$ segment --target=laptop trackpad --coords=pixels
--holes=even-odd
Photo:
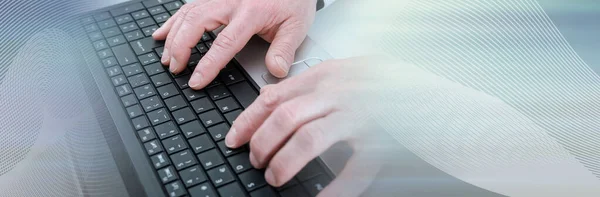
[[[303,72],[313,66],[313,65],[321,62],[321,60],[315,59],[311,59],[299,62],[298,62],[294,64],[290,67],[290,70],[288,76],[284,78],[278,78],[272,75],[268,72],[263,74],[262,77],[264,81],[268,84],[276,84],[290,77],[296,76],[297,75]]]

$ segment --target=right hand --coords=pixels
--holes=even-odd
[[[223,67],[243,48],[253,35],[257,34],[267,41],[272,43],[269,49],[265,61],[268,69],[275,77],[284,77],[288,75],[289,68],[294,60],[295,51],[303,41],[314,18],[316,10],[316,0],[195,0],[194,2],[186,4],[152,35],[157,40],[166,40],[165,46],[161,62],[169,67],[171,72],[178,73],[184,70],[191,54],[191,50],[200,40],[204,32],[212,31],[223,25],[227,25],[213,43],[212,47],[199,62],[189,82],[190,87],[194,89],[201,89],[212,81]]]

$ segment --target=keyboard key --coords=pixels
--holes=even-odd
[[[148,65],[152,63],[158,62],[159,60],[159,59],[154,52],[153,52],[139,56],[138,57],[142,65]]]
[[[159,177],[161,179],[162,183],[167,183],[173,181],[177,179],[177,175],[175,170],[174,170],[172,166],[168,166],[170,167],[164,168],[158,171]]]
[[[184,4],[178,1],[175,1],[175,2],[164,4],[164,6],[167,10],[172,11],[170,10],[175,10],[181,8],[183,5]]]
[[[110,10],[111,14],[114,16],[125,14],[139,10],[144,9],[144,6],[140,3],[136,3],[132,4],[128,4],[130,5],[123,6]]]
[[[171,80],[168,75],[169,74],[163,73],[156,75],[152,77],[151,78],[151,79],[156,87],[158,87],[171,83]]]
[[[221,196],[228,197],[246,197],[245,193],[241,188],[238,183],[234,182],[234,183],[229,184],[222,187],[218,189],[218,191]]]
[[[164,47],[159,47],[154,49],[156,53],[157,53],[159,57],[163,57],[162,56],[164,49]]]
[[[170,121],[168,122],[154,127],[154,128],[156,132],[159,137],[159,139],[164,139],[175,135],[179,133],[179,131],[172,121]]]
[[[218,197],[215,191],[209,183],[204,183],[193,187],[189,189],[190,195],[193,197]]]
[[[123,24],[119,26],[120,30],[124,33],[138,29],[137,25],[133,22],[128,23],[124,24]]]
[[[111,79],[112,82],[114,86],[119,86],[127,83],[127,79],[122,75],[117,75],[119,76],[116,76],[112,78]]]
[[[126,14],[125,15],[119,16],[114,19],[116,19],[116,23],[120,25],[125,23],[132,22],[133,20],[131,16],[132,15]]]
[[[126,84],[121,86],[120,86],[116,88],[119,96],[124,96],[129,94],[132,93],[131,88],[128,84]]]
[[[140,30],[136,30],[131,32],[125,33],[126,40],[130,42],[144,37],[144,36]]]
[[[325,175],[320,175],[318,176],[313,178],[303,183],[303,185],[308,191],[311,196],[315,196],[327,186],[331,181],[331,179]]]
[[[250,196],[253,197],[278,197],[278,196],[273,190],[271,187],[264,187],[250,193]]]
[[[235,180],[233,175],[226,165],[222,165],[218,167],[207,172],[208,175],[212,181],[213,184],[217,187],[219,187]]]
[[[240,106],[238,104],[235,100],[234,98],[230,97],[220,100],[214,102],[218,108],[222,113],[226,113],[234,110],[239,109]]]
[[[178,78],[182,76],[190,74],[189,68],[188,70],[187,68],[185,69],[179,73],[175,74],[176,73],[170,73],[173,77],[174,78]]]
[[[212,137],[214,141],[218,141],[217,142],[224,139],[228,132],[230,128],[227,124],[222,123],[212,127],[208,128],[208,131]]]
[[[168,154],[172,154],[179,151],[183,150],[187,148],[187,146],[184,140],[180,135],[176,135],[176,136],[163,140],[162,142]]]
[[[200,120],[201,120],[205,127],[209,127],[216,124],[223,122],[223,119],[219,113],[215,110],[211,110],[211,111],[206,112],[199,115]]]
[[[165,153],[162,153],[155,155],[151,157],[151,160],[155,168],[155,169],[159,169],[164,167],[170,164],[170,163],[166,154]]]
[[[94,18],[90,16],[86,16],[88,17],[84,17],[80,19],[81,23],[85,25],[92,23],[96,20],[92,19]]]
[[[200,54],[196,53],[195,53],[191,55],[189,60],[188,63],[188,67],[196,67],[200,60],[201,60],[202,56]],[[188,79],[189,81],[189,78]]]
[[[128,66],[123,66],[122,68],[124,73],[127,77],[135,75],[143,72],[143,70],[140,64],[136,63],[137,64],[132,64]]]
[[[138,99],[140,100],[156,95],[156,93],[153,87],[149,84],[148,84],[141,87],[135,88],[134,91]]]
[[[156,74],[164,72],[165,70],[162,65],[161,63],[154,63],[149,65],[148,65],[144,67],[146,71],[149,76],[152,76]]]
[[[186,193],[185,187],[183,185],[180,181],[175,181],[175,182],[168,184],[165,187],[167,188],[167,192],[170,197],[177,197],[185,195]]]
[[[201,54],[207,53],[209,49],[208,48],[204,43],[200,43],[196,45],[197,50],[198,48],[199,53],[203,53]]]
[[[134,95],[129,95],[122,97],[121,100],[123,104],[125,107],[129,107],[130,106],[138,103],[138,102]]]
[[[175,119],[178,124],[182,124],[190,121],[196,119],[195,116],[195,114],[191,111],[189,107],[187,107],[174,112],[171,112]]]
[[[106,39],[108,40],[108,43],[111,47],[116,46],[122,44],[126,42],[124,37],[123,35],[120,35]]]
[[[202,98],[207,96],[205,92],[201,90],[197,91],[190,88],[189,88],[182,90],[182,91],[188,100],[188,101],[192,101],[196,99]]]
[[[208,48],[210,49],[212,47],[213,41],[206,41],[205,43]]]
[[[109,19],[105,20],[98,22],[98,26],[100,29],[104,29],[116,26],[117,25],[115,21],[112,19]]]
[[[230,163],[233,168],[234,171],[238,174],[245,171],[253,168],[249,160],[249,152],[245,152],[238,154],[228,158],[229,163]]]
[[[173,15],[180,9],[175,9],[177,10],[172,10],[168,12],[172,15]]]
[[[212,40],[212,36],[210,35],[208,34],[210,33],[204,33],[201,40],[204,42]]]
[[[139,105],[136,105],[129,107],[126,109],[129,116],[129,118],[134,118],[139,116],[143,114],[141,107]]]
[[[104,67],[109,67],[117,65],[117,60],[113,57],[109,57],[109,58],[102,60]]]
[[[180,127],[182,131],[182,132],[188,139],[204,133],[206,132],[203,126],[196,120],[193,121],[182,125]]]
[[[195,158],[194,160],[195,155],[193,154],[188,150],[185,150],[170,156],[171,157],[173,164],[177,170],[180,170],[191,166],[197,164]]]
[[[151,141],[146,143],[145,142],[144,146],[146,150],[149,155],[152,155],[159,152],[162,152],[162,149],[158,141],[154,140]]]
[[[122,74],[122,71],[120,67],[116,66],[115,67],[111,67],[106,69],[109,76],[110,77],[116,76],[117,75]]]
[[[243,83],[239,83],[229,86],[229,88],[234,96],[240,103],[244,108],[247,108],[248,106],[254,102],[254,101],[258,96],[257,92],[246,82],[241,82]]]
[[[217,143],[220,150],[223,154],[224,155],[227,157],[231,156],[244,151],[247,149],[244,147],[239,148],[235,149],[231,149],[226,146],[224,141],[222,141]]]
[[[179,93],[176,88],[173,84],[169,84],[162,87],[157,88],[158,91],[162,98],[164,99],[168,98],[172,96],[178,95]]]
[[[161,23],[165,22],[169,19],[171,15],[168,14],[170,13],[164,13],[160,14],[153,16],[154,20],[156,20],[157,23]]]
[[[99,50],[98,55],[100,59],[104,59],[109,57],[113,57],[113,54],[111,50],[109,49],[105,49],[100,51]]]
[[[161,13],[166,12],[166,11],[163,6],[159,5],[154,7],[148,8],[149,13],[152,15],[160,14]]]
[[[156,41],[151,37],[147,37],[133,42],[130,42],[130,44],[136,54],[136,55],[140,55],[153,51],[153,49],[157,47],[162,46],[162,43],[158,41]]]
[[[215,79],[209,83],[206,87],[208,88],[209,87],[213,87],[221,84],[221,83],[217,77],[216,79]]]
[[[136,21],[138,26],[141,28],[147,27],[153,25],[155,25],[156,24],[152,18],[143,18],[145,19],[141,19]]]
[[[150,121],[154,126],[165,122],[170,120],[170,117],[167,110],[163,108],[156,110],[148,113],[147,115]]]
[[[137,62],[137,59],[130,47],[126,45],[121,45],[117,46],[112,48],[112,49],[119,64],[123,66],[126,65],[133,64],[131,63]]]
[[[263,173],[255,169],[250,170],[239,175],[239,177],[242,183],[246,189],[247,191],[251,191],[257,188],[259,188],[267,184]]]
[[[156,6],[161,4],[166,3],[173,1],[174,0],[146,0],[142,2],[146,7],[151,7]]]
[[[295,180],[297,179],[292,177],[292,179],[286,183],[281,186],[282,187],[277,188],[278,191],[281,191],[287,188],[290,188],[291,187],[299,184],[297,180]]]
[[[112,37],[117,35],[121,35],[119,34],[121,33],[118,27],[113,27],[103,30],[102,31],[102,35],[103,33],[104,37]]]
[[[189,87],[188,82],[190,79],[190,75],[183,75],[185,76],[181,76],[177,78],[175,78],[176,83],[180,89],[184,89]]]
[[[108,47],[108,45],[106,41],[104,40],[101,40],[94,42],[93,45],[97,52],[98,51],[103,50],[103,49],[107,49]]]
[[[143,18],[148,17],[150,16],[148,12],[146,10],[142,10],[140,11],[139,11],[131,13],[132,17],[136,20],[139,20]]]
[[[197,113],[201,113],[214,109],[214,107],[211,101],[207,98],[203,98],[190,102],[190,103],[195,111]]]
[[[132,87],[138,87],[150,83],[150,81],[146,75],[144,74],[139,74],[128,78],[129,81]]]
[[[150,140],[156,139],[156,136],[152,128],[145,128],[147,129],[140,130],[138,131],[138,135],[140,139],[142,142],[146,142]]]
[[[187,106],[187,104],[184,100],[182,96],[178,95],[165,100],[164,99],[165,104],[170,111],[174,111],[182,108]]]
[[[316,160],[312,160],[301,170],[300,171],[296,176],[297,177],[299,181],[305,181],[322,173],[324,171],[323,170],[320,165]]]
[[[280,193],[281,197],[310,197],[306,192],[302,186],[298,185],[293,187],[292,187],[288,189],[284,190],[281,192]]]
[[[104,38],[102,34],[99,32],[93,32],[88,34],[89,38],[93,41],[96,41]]]
[[[230,112],[226,114],[224,114],[224,115],[226,119],[230,125],[233,125],[234,122],[237,118],[242,112],[242,110],[237,110]]]
[[[89,24],[84,26],[84,29],[87,30],[85,31],[89,33],[90,32],[98,31],[99,29],[99,28],[95,23],[93,24]]]
[[[95,15],[94,16],[94,17],[96,21],[100,21],[105,20],[111,18],[111,15],[107,12],[101,12],[103,13],[99,13]]]
[[[140,101],[141,104],[145,111],[148,112],[152,111],[159,108],[163,107],[163,104],[162,104],[157,96],[152,96],[154,97],[147,98],[143,100]]]
[[[229,96],[230,95],[229,92],[225,86],[221,85],[217,85],[219,86],[212,87],[207,89],[207,92],[210,97],[214,100],[216,100],[224,98]]]
[[[219,75],[221,81],[227,85],[229,85],[245,80],[244,76],[237,70],[235,69],[229,69],[231,70],[226,70],[221,72]]]
[[[214,148],[214,145],[207,135],[200,135],[202,136],[195,137],[191,139],[188,140],[192,149],[193,149],[195,153],[200,153],[207,150]]]
[[[190,187],[202,182],[206,181],[207,179],[206,175],[202,172],[204,170],[198,166],[194,166],[192,167],[179,172],[180,176],[186,187]]]
[[[223,164],[224,162],[223,158],[220,156],[220,152],[219,154],[216,149],[212,149],[212,150],[207,151],[198,155],[198,159],[203,167],[203,168],[207,170],[213,167]]]
[[[152,35],[158,28],[159,27],[155,25],[151,25],[153,26],[146,27],[142,29],[143,32],[146,37],[152,36]]]

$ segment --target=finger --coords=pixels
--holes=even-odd
[[[183,22],[187,14],[190,10],[195,8],[195,4],[186,4],[180,8],[176,13],[176,17],[172,17],[168,20],[174,20],[172,26],[167,34],[165,43],[163,53],[161,60],[161,63],[163,63],[163,65],[170,65],[170,62],[172,57],[170,51],[171,46],[173,41],[173,38],[175,38],[179,28]]]
[[[190,87],[197,90],[202,88],[212,81],[220,71],[246,44],[257,31],[253,27],[250,22],[240,19],[234,20],[225,28],[220,33],[214,41],[210,49],[199,62],[189,82]]]
[[[332,113],[327,116],[310,122],[302,126],[273,157],[269,163],[265,173],[265,177],[268,183],[276,187],[280,186],[290,180],[296,174],[310,161],[322,153],[336,142],[346,140],[349,132],[353,129],[349,126],[348,122],[344,122],[339,113]]]
[[[343,169],[331,183],[316,196],[321,197],[340,196],[347,197],[358,197],[368,188],[375,179],[381,168],[382,164],[379,159],[370,152],[367,151],[355,150],[354,154],[348,161]],[[366,169],[365,166],[369,166]]]
[[[282,78],[288,75],[289,69],[291,65],[294,60],[295,53],[298,48],[301,44],[305,38],[308,30],[307,26],[296,23],[287,23],[282,26],[276,34],[271,45],[270,46],[265,59],[266,65],[271,74],[277,77]]]
[[[179,73],[187,67],[187,63],[191,54],[191,49],[195,47],[200,40],[204,32],[213,31],[225,23],[224,19],[226,13],[224,8],[218,8],[209,15],[199,15],[204,12],[199,9],[192,10],[183,18],[184,20],[172,41],[170,49],[171,54],[170,69],[172,73]]]
[[[178,15],[182,12],[177,12],[172,16],[159,28],[152,34],[152,37],[156,40],[164,40],[166,39],[169,32],[176,20],[179,16]]]
[[[251,138],[250,145],[250,160],[253,166],[257,168],[264,168],[275,152],[280,149],[283,144],[303,125],[309,122],[323,117],[332,112],[334,108],[332,103],[329,103],[327,99],[320,98],[314,94],[297,97],[278,106],[259,128]]]
[[[236,148],[250,141],[251,137],[259,127],[267,118],[277,106],[293,98],[297,97],[313,90],[318,83],[313,79],[317,77],[316,73],[306,72],[299,76],[287,79],[278,84],[265,86],[261,89],[261,93],[257,99],[246,109],[236,119],[226,137],[226,145],[231,148]]]

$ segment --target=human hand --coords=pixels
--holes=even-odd
[[[348,142],[354,152],[344,169],[328,187],[320,193],[324,196],[357,196],[367,187],[378,171],[380,157],[385,151],[379,134],[383,134],[371,117],[372,112],[366,109],[377,111],[386,106],[377,101],[378,97],[371,92],[382,86],[376,76],[365,70],[377,70],[374,61],[364,58],[328,61],[318,65],[297,76],[284,80],[280,84],[264,86],[258,99],[236,119],[226,138],[226,145],[234,149],[250,141],[250,161],[255,168],[266,168],[265,177],[268,183],[274,186],[280,186],[287,182],[310,161],[322,153],[335,143],[342,141]],[[370,166],[365,168],[360,166]]]
[[[316,12],[316,0],[208,0],[197,0],[185,5],[178,11],[160,28],[152,36],[158,40],[166,40],[161,62],[169,67],[170,71],[174,73],[180,73],[186,66],[192,50],[200,40],[204,32],[212,31],[223,25],[227,25],[216,38],[211,48],[203,57],[198,64],[189,82],[190,87],[197,89],[202,88],[212,81],[223,67],[243,48],[253,35],[257,34],[267,41],[272,43],[267,53],[265,61],[268,69],[275,77],[286,77],[294,58],[295,51],[303,41]]]

